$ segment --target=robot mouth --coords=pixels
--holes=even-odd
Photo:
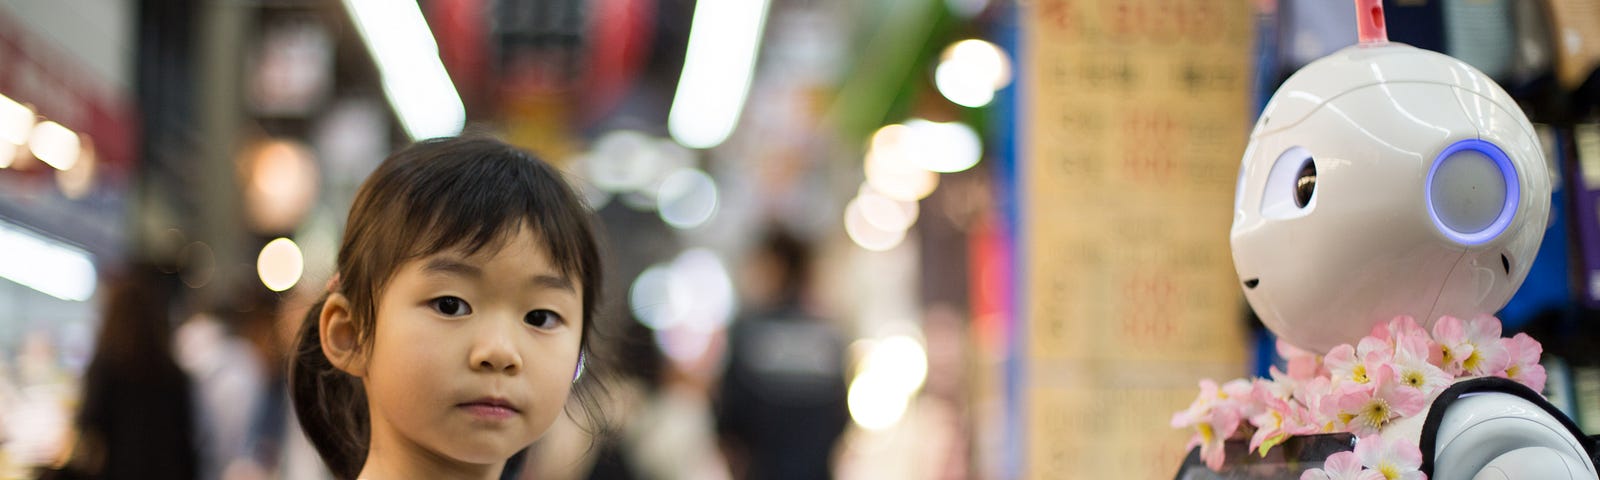
[[[1247,279],[1242,282],[1244,286],[1248,289],[1253,289],[1257,287],[1260,282],[1260,278],[1250,278],[1252,279]]]

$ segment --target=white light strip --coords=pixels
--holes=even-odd
[[[77,133],[53,121],[45,121],[39,123],[34,127],[28,143],[30,149],[36,157],[48,165],[58,170],[69,170],[77,163],[81,150],[80,138]]]
[[[682,145],[693,148],[710,148],[720,144],[730,135],[736,124],[748,94],[768,7],[768,0],[699,0],[696,5],[683,68],[669,115],[668,128],[672,137]]]
[[[378,67],[385,93],[408,135],[414,140],[418,140],[459,134],[465,125],[464,106],[439,57],[437,44],[415,0],[343,0],[345,5]]]
[[[33,110],[3,95],[0,95],[0,141],[16,145],[21,145],[27,141],[30,134],[33,130],[36,119],[36,115]]]
[[[0,276],[17,283],[54,297],[71,301],[81,301],[89,299],[96,287],[97,277],[95,268],[88,253],[82,250],[39,235],[17,226],[0,221]]]

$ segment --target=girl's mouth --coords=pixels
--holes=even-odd
[[[510,402],[502,398],[494,397],[484,397],[468,402],[458,404],[457,407],[476,417],[491,420],[503,420],[514,416],[520,413]]]

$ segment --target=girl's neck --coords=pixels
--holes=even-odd
[[[380,427],[374,422],[368,454],[358,479],[365,480],[387,480],[421,478],[497,480],[504,467],[503,463],[486,465],[461,462],[445,457],[399,435],[392,435],[390,429]]]

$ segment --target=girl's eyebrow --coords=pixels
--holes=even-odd
[[[536,285],[548,289],[564,290],[571,293],[576,293],[576,290],[571,280],[564,276],[541,274],[533,277],[532,282]]]
[[[457,275],[481,280],[484,274],[481,268],[465,262],[451,258],[435,257],[428,260],[423,267],[423,271]],[[562,290],[576,294],[576,288],[571,280],[565,276],[545,274],[541,274],[531,277],[531,284],[546,289]]]
[[[483,276],[482,269],[478,267],[455,259],[435,257],[428,260],[423,267],[423,272],[431,272],[451,274],[474,278],[480,278]]]

